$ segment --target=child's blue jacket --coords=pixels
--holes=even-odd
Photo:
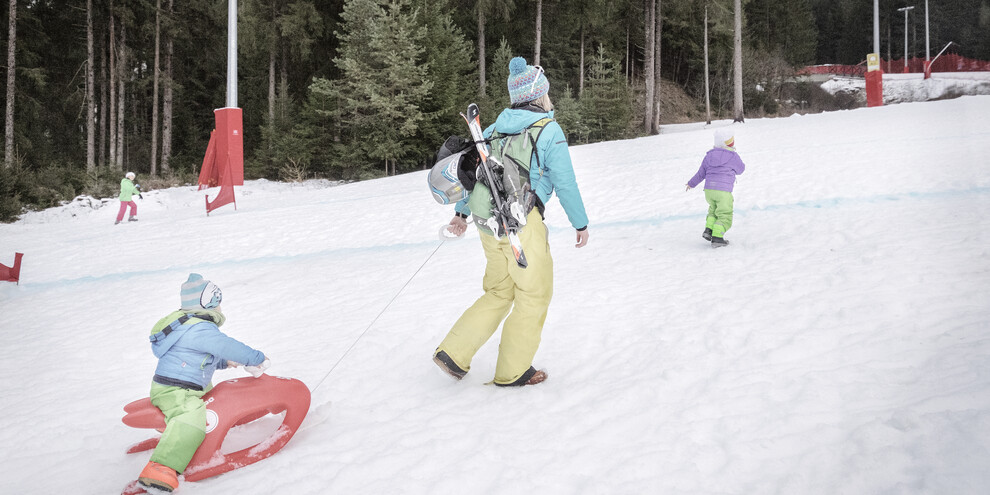
[[[159,360],[155,374],[154,381],[161,384],[200,390],[208,389],[211,385],[214,372],[218,369],[226,369],[228,360],[247,365],[259,365],[266,359],[264,354],[222,333],[211,318],[209,313],[219,314],[218,312],[196,312],[180,310],[172,313],[161,320],[155,326],[150,337],[153,353]],[[224,318],[220,315],[219,318],[221,325]]]

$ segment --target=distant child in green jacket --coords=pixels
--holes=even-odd
[[[135,195],[143,199],[140,192],[140,186],[132,183],[136,176],[133,172],[128,172],[125,177],[121,182],[120,189],[119,199],[121,203],[115,223],[115,225],[120,223],[123,219],[127,207],[130,206],[130,215],[127,221],[136,221],[137,207],[132,198]]]

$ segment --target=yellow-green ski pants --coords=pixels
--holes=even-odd
[[[733,219],[733,197],[731,193],[725,191],[709,189],[705,189],[704,191],[709,207],[706,219],[706,227],[712,230],[712,236],[722,238],[726,232],[731,227]]]
[[[180,473],[184,471],[198,448],[205,438],[206,418],[206,405],[201,398],[207,391],[196,391],[173,386],[168,386],[153,382],[150,395],[151,403],[165,414],[166,427],[151,457],[151,461],[170,467]]]
[[[553,293],[553,263],[547,240],[547,230],[538,210],[534,208],[527,218],[527,225],[520,231],[519,236],[528,264],[526,269],[517,265],[507,236],[500,239],[485,233],[480,234],[487,262],[483,283],[484,294],[462,314],[437,349],[446,352],[458,366],[467,371],[475,354],[490,338],[504,319],[494,379],[497,384],[510,384],[520,378],[530,367],[540,343],[542,330]]]

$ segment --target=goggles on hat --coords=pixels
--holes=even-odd
[[[538,81],[541,74],[544,74],[544,69],[539,65],[534,65],[536,66],[532,66],[537,70],[537,73],[534,79],[530,89],[529,92],[533,92]]]
[[[222,297],[222,292],[213,282],[209,282],[204,289],[200,298],[200,303],[203,308],[209,309],[213,309],[221,305]]]

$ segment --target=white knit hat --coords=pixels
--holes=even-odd
[[[205,279],[199,274],[195,273],[191,273],[186,282],[182,284],[180,293],[181,301],[181,309],[214,309],[219,307],[222,300],[222,292],[216,285]]]
[[[734,150],[735,145],[734,140],[734,132],[728,128],[720,128],[715,131],[714,138],[714,147],[732,150]]]
[[[130,180],[133,180],[136,176],[134,172],[129,172],[127,173],[126,173],[125,177]]]

